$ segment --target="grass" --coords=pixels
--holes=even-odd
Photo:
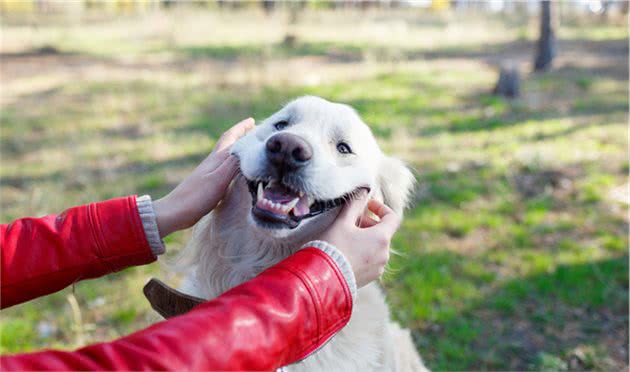
[[[436,370],[489,369],[567,370],[574,369],[614,370],[627,368],[628,296],[628,204],[610,195],[627,187],[628,166],[627,155],[627,70],[615,66],[627,64],[627,33],[626,26],[585,21],[563,23],[559,53],[554,70],[540,74],[523,73],[522,98],[511,102],[489,94],[496,79],[497,56],[528,62],[533,58],[526,46],[535,34],[532,23],[487,16],[336,13],[306,13],[293,27],[286,24],[281,12],[268,17],[249,11],[224,13],[178,10],[177,17],[149,14],[82,24],[80,31],[40,19],[38,29],[24,29],[14,20],[3,26],[3,49],[0,146],[1,221],[62,211],[68,206],[134,193],[149,193],[155,198],[165,194],[211,150],[215,140],[231,124],[250,115],[261,120],[294,96],[314,94],[353,105],[370,125],[384,150],[406,160],[419,179],[413,203],[392,245],[401,253],[393,258],[384,282],[394,318],[410,329],[427,366]],[[127,334],[158,320],[142,296],[140,287],[153,275],[175,284],[178,279],[159,263],[80,283],[64,291],[3,311],[1,321],[1,352],[18,352],[50,347],[66,349]],[[180,249],[190,236],[188,230],[166,238],[170,254]],[[282,43],[288,29],[297,38],[294,47]],[[362,32],[349,32],[348,16]],[[390,40],[381,36],[382,29],[392,29]],[[434,41],[448,27],[441,45]],[[46,53],[27,53],[47,45]]]

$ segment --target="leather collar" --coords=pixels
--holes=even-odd
[[[170,287],[161,281],[155,278],[151,278],[149,282],[144,286],[143,291],[144,294],[153,309],[165,318],[169,318],[186,313],[191,310],[196,306],[207,301],[203,299],[185,294]]]

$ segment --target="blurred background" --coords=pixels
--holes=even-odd
[[[1,41],[0,50],[0,221],[5,223],[22,216],[43,216],[79,204],[135,193],[162,197],[205,157],[222,131],[247,116],[263,119],[294,97],[309,93],[352,105],[370,125],[384,150],[409,162],[419,180],[413,203],[393,244],[398,251],[384,282],[394,318],[412,330],[413,338],[427,365],[433,369],[628,370],[628,1],[567,1],[548,3],[537,1],[305,1],[285,2],[75,1],[71,2],[0,0]],[[151,275],[176,285],[178,279],[161,263],[78,284],[59,293],[1,312],[1,352],[22,352],[47,347],[68,349],[129,334],[157,320],[140,290]],[[166,238],[170,257],[183,247],[191,234],[188,230]]]

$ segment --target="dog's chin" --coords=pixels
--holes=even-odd
[[[343,194],[336,198],[324,200],[318,200],[305,193],[279,181],[255,180],[247,180],[248,187],[252,198],[251,218],[257,227],[266,230],[270,230],[281,235],[286,235],[281,231],[290,231],[295,230],[306,224],[310,225],[320,220],[328,220],[324,216],[330,214],[341,207],[347,201],[352,199],[360,189],[370,189],[364,186],[358,187],[347,193]]]
[[[251,210],[251,214],[253,219],[257,226],[262,228],[271,230],[288,229],[294,229],[298,228],[301,224],[301,220],[295,220],[285,215],[280,215],[260,208],[254,205]]]
[[[300,222],[296,227],[292,228],[281,222],[271,222],[267,220],[261,219],[254,214],[253,207],[252,211],[249,213],[248,218],[250,225],[263,236],[269,237],[275,239],[279,239],[283,240],[288,239],[299,239],[320,232],[332,222],[340,209],[331,210],[315,217],[310,218]]]

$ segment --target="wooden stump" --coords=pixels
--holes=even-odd
[[[517,98],[520,94],[520,75],[517,67],[513,65],[505,65],[501,67],[500,72],[499,78],[493,90],[493,94],[509,98]]]

